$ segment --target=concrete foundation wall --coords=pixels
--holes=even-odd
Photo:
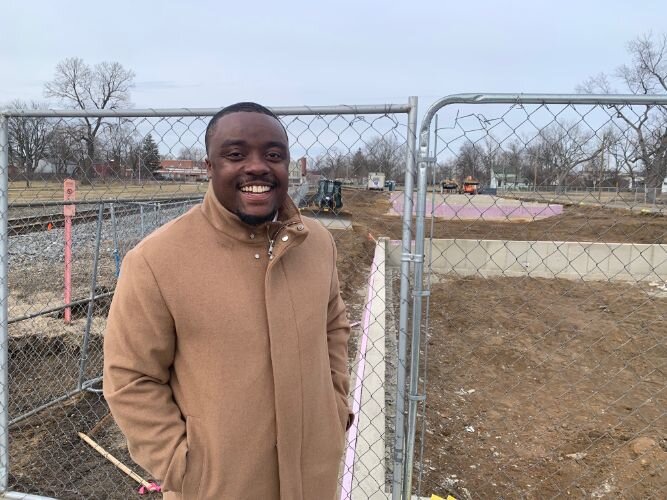
[[[432,266],[435,271],[442,273],[454,272],[460,275],[477,275],[487,277],[499,276],[516,277],[524,276],[599,281],[667,281],[667,245],[576,242],[439,239],[433,241],[433,255]],[[399,241],[390,241],[387,253],[387,265],[400,266],[401,250]],[[430,244],[426,244],[426,263],[430,260]]]

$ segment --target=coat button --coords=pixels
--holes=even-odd
[[[304,225],[302,224],[298,224],[297,226],[297,230],[300,231],[302,231],[304,229]]]
[[[283,242],[284,242],[288,241],[289,237],[290,236],[285,235],[281,238]]]
[[[259,259],[260,257],[261,256],[257,253],[254,255],[255,259]]]

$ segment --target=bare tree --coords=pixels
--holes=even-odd
[[[206,157],[206,151],[203,147],[199,146],[193,146],[189,147],[181,147],[176,158],[178,160],[188,160],[192,161],[195,166],[203,168],[204,160]]]
[[[478,179],[484,184],[489,184],[490,182],[492,173],[497,174],[501,165],[502,148],[500,144],[493,135],[489,134],[485,138],[484,142],[480,148],[482,167],[481,171],[478,175]]]
[[[468,177],[478,178],[482,170],[482,156],[480,148],[473,143],[467,142],[461,146],[455,162],[455,176],[461,181]]]
[[[388,134],[372,138],[367,142],[363,152],[366,159],[366,165],[369,172],[380,172],[385,173],[387,179],[391,179],[402,178],[405,168],[406,150],[405,142],[399,141],[394,135]]]
[[[603,152],[607,143],[605,139],[600,139],[592,132],[587,134],[581,130],[578,124],[556,123],[541,130],[529,150],[536,169],[540,167],[540,178],[535,174],[535,183],[551,183],[557,186],[563,186],[567,177],[579,166],[592,160]]]
[[[516,187],[523,179],[528,177],[526,174],[527,167],[525,163],[523,144],[516,140],[512,140],[506,147],[501,156],[497,174],[502,174],[502,184],[507,184],[508,177],[511,177],[513,186]]]
[[[76,139],[75,131],[71,130],[69,125],[63,122],[59,122],[54,128],[51,134],[48,149],[48,155],[51,162],[55,167],[55,174],[62,175],[72,174],[70,166],[75,164],[77,169],[85,164],[86,152],[85,145],[80,141]]]
[[[34,172],[40,160],[46,157],[49,145],[49,141],[53,128],[46,117],[26,117],[18,115],[9,117],[8,124],[10,161],[16,165],[25,173],[26,187],[30,187]],[[15,110],[40,109],[46,109],[45,105],[35,102],[28,104],[19,100],[11,102],[10,107]]]
[[[367,163],[366,157],[360,148],[352,155],[349,161],[349,168],[348,177],[357,178],[366,178],[369,172],[368,161]]]
[[[315,161],[315,169],[320,172],[320,174],[330,179],[334,179],[346,177],[349,173],[350,169],[350,159],[347,155],[336,150],[332,149],[318,157]]]
[[[132,169],[130,158],[131,154],[136,148],[140,147],[140,142],[138,139],[138,132],[131,122],[119,119],[114,123],[106,123],[101,136],[102,146],[106,154],[106,158],[112,166],[112,170],[117,177],[125,176],[125,172]]]
[[[45,85],[45,96],[57,99],[66,106],[77,109],[85,110],[106,109],[118,109],[129,105],[129,92],[133,85],[134,72],[125,68],[119,62],[103,62],[91,67],[79,58],[69,58],[57,64],[54,79]],[[92,179],[92,165],[96,158],[96,139],[103,122],[102,118],[83,117],[81,121],[81,126],[71,131],[76,131],[75,137],[86,145],[87,154],[84,173],[86,181]]]
[[[626,165],[639,165],[632,170],[643,170],[645,174],[646,186],[660,191],[663,180],[667,175],[667,107],[646,105],[635,107],[613,106],[615,118],[623,122],[632,132],[624,152]],[[640,36],[628,44],[628,51],[631,57],[631,63],[620,66],[614,75],[630,93],[641,95],[667,93],[667,33],[656,39],[649,34]],[[590,78],[576,89],[581,92],[592,92],[611,93],[615,91],[612,83],[607,75],[603,73]]]

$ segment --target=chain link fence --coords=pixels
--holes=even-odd
[[[416,254],[426,254],[425,278],[414,274],[414,327],[408,420],[417,424],[414,438],[409,432],[406,457],[415,459],[414,474],[406,476],[403,493],[451,495],[457,498],[664,498],[667,488],[667,221],[667,199],[661,190],[667,173],[667,97],[647,96],[525,95],[452,95],[431,106],[421,126]],[[391,202],[400,207],[402,198],[397,192]]]
[[[0,196],[5,204],[1,209],[6,238],[1,253],[6,270],[3,301],[6,326],[1,343],[7,359],[1,364],[6,381],[0,385],[5,397],[0,421],[10,437],[0,447],[6,489],[57,498],[133,498],[139,485],[80,438],[81,432],[146,480],[153,479],[131,461],[123,437],[110,416],[101,391],[103,333],[110,304],[125,253],[153,230],[199,204],[207,188],[203,134],[209,119],[218,110],[125,110],[92,112],[58,111],[10,112],[0,117],[0,168],[4,175]],[[357,416],[347,436],[348,447],[341,463],[340,498],[374,498],[391,489],[397,369],[407,366],[397,360],[397,339],[385,339],[385,300],[400,300],[385,283],[385,278],[401,281],[400,272],[385,268],[385,247],[389,240],[411,239],[410,224],[403,224],[400,213],[390,213],[386,189],[412,189],[412,174],[416,137],[416,98],[405,105],[274,108],[287,130],[292,158],[289,192],[305,216],[313,217],[329,228],[337,244],[340,281],[352,328],[349,349],[351,384],[350,404]],[[371,191],[367,189],[369,174],[383,176],[389,187]],[[75,199],[64,200],[64,180],[75,179]],[[404,289],[408,290],[408,271],[404,268]],[[75,205],[75,215],[64,216]]]
[[[419,168],[415,168],[416,98],[403,105],[275,109],[287,130],[291,145],[290,194],[305,214],[327,226],[336,240],[341,287],[353,328],[349,346],[351,383],[350,404],[357,415],[341,465],[340,499],[428,497],[431,493],[458,498],[524,498],[583,497],[662,498],[666,488],[667,425],[665,413],[665,314],[667,310],[667,228],[662,184],[666,173],[665,98],[626,96],[461,95],[444,98],[429,109],[420,128]],[[7,489],[60,498],[132,498],[138,485],[78,437],[81,431],[144,478],[151,479],[132,462],[101,394],[102,341],[106,315],[124,254],[148,233],[198,204],[207,188],[202,137],[213,110],[127,110],[115,112],[35,112],[0,115],[0,169],[5,172],[0,197],[4,237],[0,251],[6,271],[0,321],[3,325],[0,427],[8,430],[9,442],[0,443],[0,467]],[[63,202],[63,180],[76,179],[76,201]],[[70,237],[62,211],[76,203]],[[66,266],[71,268],[69,299],[64,296]],[[95,137],[80,134],[98,125]],[[71,239],[71,258],[64,250]]]

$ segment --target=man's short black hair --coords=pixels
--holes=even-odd
[[[240,102],[228,106],[220,110],[212,117],[207,126],[205,136],[205,146],[207,154],[208,154],[209,141],[218,120],[226,115],[237,112],[251,112],[264,114],[273,117],[281,126],[287,135],[286,129],[280,121],[277,115],[276,115],[269,109],[255,102]]]

